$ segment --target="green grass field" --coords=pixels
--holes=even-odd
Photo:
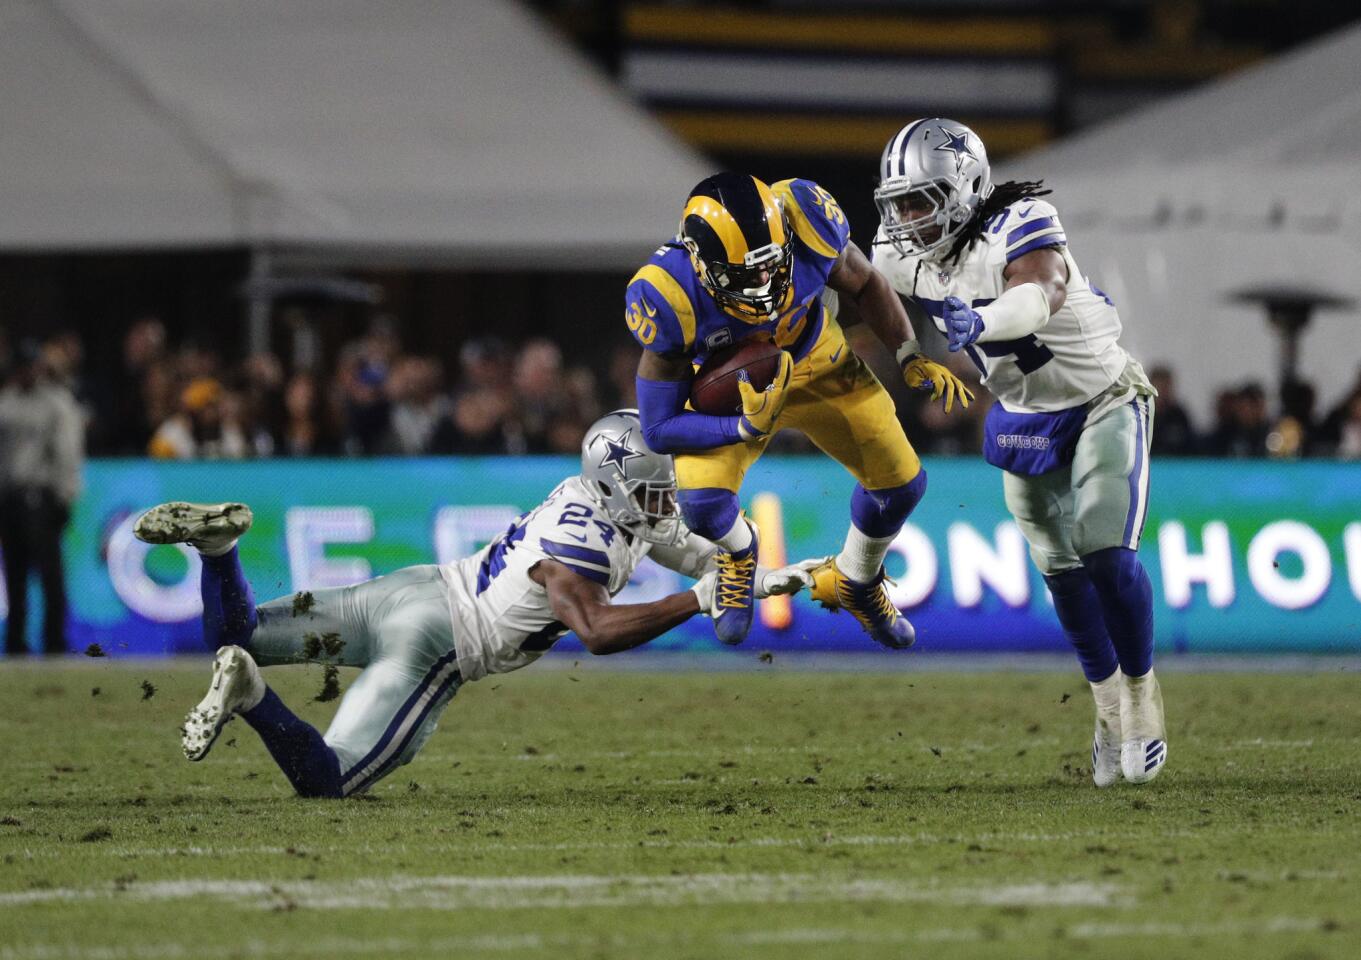
[[[201,765],[182,760],[176,727],[207,682],[207,661],[0,666],[0,960],[270,957],[686,957],[1308,958],[1361,956],[1361,702],[1356,675],[1165,674],[1163,682],[1170,724],[1170,767],[1153,785],[1095,790],[1088,779],[1089,697],[1077,674],[831,674],[786,670],[780,660],[745,673],[633,674],[592,662],[489,679],[461,690],[425,752],[361,800],[296,800],[250,729],[236,720]],[[334,705],[309,702],[322,682],[319,669],[290,668],[265,675],[310,721],[323,726]]]

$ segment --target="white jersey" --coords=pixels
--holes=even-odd
[[[532,663],[568,631],[554,616],[545,589],[530,579],[529,570],[544,559],[557,560],[579,574],[604,586],[612,597],[623,589],[652,544],[626,534],[588,494],[580,478],[571,477],[560,484],[540,506],[518,518],[504,533],[477,554],[442,566],[448,592],[459,670],[466,683],[492,673],[508,672]]]
[[[1054,206],[1045,201],[1028,197],[1002,209],[985,223],[982,236],[958,260],[943,264],[900,255],[885,239],[881,229],[875,245],[874,263],[899,293],[911,298],[928,313],[943,333],[943,299],[953,295],[975,308],[994,302],[1007,287],[1003,272],[1012,261],[1036,249],[1052,247],[1064,257],[1068,272],[1066,301],[1037,333],[1013,341],[977,342],[965,348],[982,375],[982,382],[1009,412],[1027,413],[1060,411],[1082,405],[1108,389],[1132,364],[1130,380],[1141,393],[1147,384],[1141,369],[1117,342],[1123,328],[1113,302],[1081,273],[1071,254]]]

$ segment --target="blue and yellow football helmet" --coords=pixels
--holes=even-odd
[[[763,323],[783,306],[790,287],[792,272],[792,231],[769,185],[751,175],[722,172],[705,179],[690,192],[681,220],[679,236],[704,287],[726,313],[748,322]]]

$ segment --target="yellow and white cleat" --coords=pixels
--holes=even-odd
[[[1121,693],[1121,724],[1123,737],[1120,753],[1121,766],[1125,779],[1131,783],[1149,782],[1157,776],[1166,762],[1168,750],[1166,740],[1163,704],[1159,685],[1152,668],[1148,673],[1140,677],[1125,677]]]
[[[260,703],[267,689],[258,667],[252,657],[242,647],[229,645],[219,649],[215,658],[211,686],[205,697],[187,715],[182,728],[182,744],[185,757],[192,761],[202,760],[208,753],[225,725],[238,711],[251,709]]]
[[[865,584],[847,578],[837,567],[834,557],[829,557],[823,564],[812,570],[813,585],[811,591],[812,598],[831,610],[846,609],[858,620],[867,634],[882,645],[894,649],[904,649],[915,643],[915,629],[893,604],[884,585],[887,578],[882,567],[875,579]]]
[[[226,552],[240,536],[249,530],[253,520],[252,510],[243,503],[198,504],[179,501],[163,503],[148,510],[139,517],[134,527],[134,536],[145,542],[155,544],[187,543],[202,552],[212,555]]]

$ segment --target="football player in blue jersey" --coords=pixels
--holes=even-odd
[[[924,323],[928,316],[948,339],[949,351],[965,351],[998,401],[989,411],[985,427],[985,459],[1002,469],[1004,497],[1052,594],[1059,619],[1078,655],[1096,701],[1096,724],[1092,750],[1094,783],[1144,782],[1156,777],[1167,757],[1162,700],[1153,668],[1152,584],[1137,555],[1149,497],[1149,445],[1156,392],[1141,367],[1118,343],[1123,326],[1112,300],[1079,271],[1057,213],[1039,182],[993,183],[984,144],[971,129],[954,121],[931,117],[907,125],[885,146],[875,198],[882,215],[874,262]]]
[[[655,450],[674,453],[681,508],[688,528],[720,546],[716,635],[724,643],[741,643],[751,626],[758,541],[756,530],[740,513],[738,494],[745,474],[780,429],[797,429],[846,467],[858,482],[850,500],[851,524],[841,552],[814,571],[813,597],[830,607],[850,610],[873,639],[891,648],[907,647],[916,637],[912,626],[893,605],[884,586],[883,557],[896,534],[925,491],[926,476],[897,419],[893,401],[868,367],[848,346],[830,304],[839,295],[855,300],[862,317],[897,357],[909,388],[928,390],[950,410],[956,397],[966,406],[973,396],[949,369],[921,354],[902,301],[850,238],[848,221],[836,200],[815,182],[795,178],[769,185],[750,175],[722,172],[699,183],[687,198],[677,236],[659,248],[628,284],[625,302],[627,326],[644,349],[637,375],[638,399],[646,441]],[[763,392],[741,382],[742,411],[715,417],[686,408],[694,371],[710,352],[737,342],[757,338],[771,341],[783,350],[775,380]]]

